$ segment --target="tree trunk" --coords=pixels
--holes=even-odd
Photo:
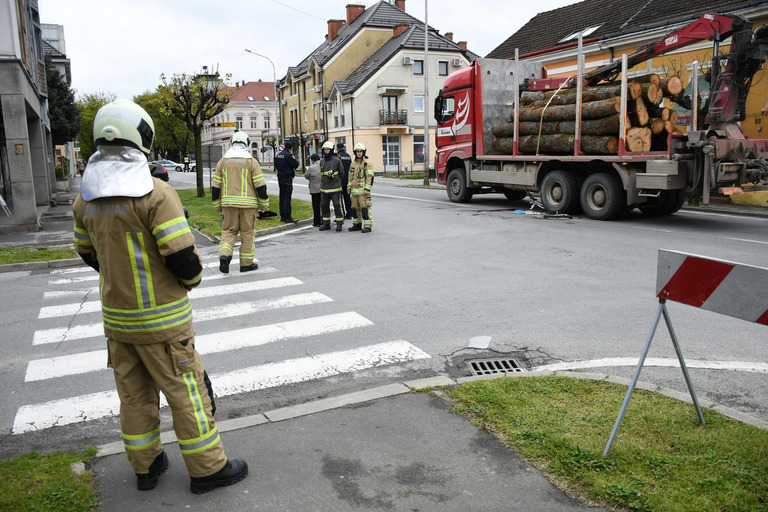
[[[555,91],[539,92],[534,92],[526,91],[522,93],[521,101],[521,105],[534,108],[540,107],[544,107],[551,98],[550,106],[559,105],[576,104],[577,94],[576,89],[567,89],[561,91],[555,95]],[[588,102],[614,98],[621,95],[621,85],[608,85],[589,87],[584,87],[582,91],[582,102]]]
[[[670,109],[666,107],[660,108],[654,105],[647,106],[648,112],[650,117],[659,118],[665,121],[670,118]]]
[[[193,130],[194,136],[195,157],[197,162],[200,162],[200,165],[196,165],[196,175],[197,197],[205,197],[205,189],[203,179],[202,150],[201,133],[202,127],[198,126]]]
[[[627,150],[634,152],[645,152],[650,150],[652,139],[652,133],[650,128],[644,127],[634,127],[627,130],[626,140]]]
[[[645,103],[642,98],[636,98],[631,106],[632,113],[630,113],[630,118],[633,126],[646,126],[650,119],[650,117],[647,109]]]
[[[679,115],[677,111],[673,109],[669,109],[670,114],[669,119],[671,121],[673,125],[677,125],[678,115]]]
[[[575,134],[575,121],[552,121],[543,123],[533,122],[523,122],[519,123],[519,135],[538,135],[541,126],[541,135],[558,134]],[[603,118],[587,120],[582,120],[581,131],[582,135],[613,135],[617,134],[620,128],[619,115],[614,115]],[[505,123],[492,127],[492,134],[497,137],[505,138],[514,136],[514,123]]]
[[[642,83],[633,81],[629,83],[628,87],[629,97],[630,99],[634,100],[642,96],[643,92]]]
[[[518,147],[521,153],[534,154],[538,151],[539,154],[573,154],[575,135],[559,134],[552,135],[543,135],[540,139],[535,135],[528,135],[519,138]],[[618,149],[618,138],[614,136],[582,136],[581,141],[581,148],[584,153],[608,155],[616,154]],[[511,154],[512,150],[513,138],[494,138],[492,146],[498,153]]]
[[[660,118],[651,118],[648,125],[654,135],[657,135],[661,133],[665,130],[664,120]]]
[[[673,96],[679,95],[683,90],[682,82],[680,78],[676,76],[673,76],[662,79],[660,83],[660,87],[665,94]]]
[[[637,76],[632,78],[633,81],[641,83],[653,83],[657,85],[662,81],[659,75],[654,73],[645,75]]]
[[[673,122],[672,122],[671,119],[664,121],[664,129],[667,133],[671,133],[675,130],[675,126]]]
[[[568,105],[550,106],[545,109],[541,108],[520,108],[519,117],[520,121],[538,121],[542,120],[542,112],[544,121],[557,121],[574,120],[576,116],[576,104]],[[620,98],[616,97],[608,99],[583,103],[582,106],[582,119],[593,119],[610,116],[620,112],[621,108],[620,103]],[[514,112],[511,112],[510,118],[514,119]]]
[[[650,104],[656,105],[660,104],[663,99],[663,92],[658,88],[660,87],[652,82],[645,84],[641,84],[643,91],[643,98]]]

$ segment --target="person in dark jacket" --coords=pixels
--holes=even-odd
[[[339,142],[337,145],[337,154],[342,163],[344,171],[341,177],[342,191],[342,196],[344,204],[344,208],[346,213],[345,219],[352,219],[352,210],[351,197],[347,190],[349,173],[352,161],[352,157],[347,153],[345,143]]]
[[[295,176],[295,171],[298,167],[299,163],[290,151],[293,147],[293,142],[287,139],[284,144],[284,149],[275,156],[275,164],[279,187],[279,208],[281,221],[288,223],[296,223],[299,221],[292,217],[291,206],[291,200],[293,185],[293,179]]]
[[[321,231],[330,230],[330,204],[333,203],[336,226],[336,231],[341,231],[344,219],[343,201],[341,199],[341,175],[343,172],[343,166],[339,158],[333,154],[334,147],[332,142],[326,141],[322,147],[323,156],[320,161],[321,179],[321,205],[320,203],[323,225],[318,229]]]

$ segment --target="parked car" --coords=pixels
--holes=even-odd
[[[170,181],[166,168],[160,165],[158,165],[153,162],[151,162],[149,166],[151,171],[151,175],[156,178],[160,179],[166,182]]]
[[[156,165],[164,167],[168,171],[174,171],[179,172],[183,171],[183,164],[176,163],[169,160],[164,159],[155,161]]]

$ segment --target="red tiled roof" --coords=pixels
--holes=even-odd
[[[247,82],[237,87],[229,88],[233,91],[230,100],[232,102],[240,102],[257,101],[261,102],[266,101],[275,101],[274,95],[275,89],[274,82],[268,82],[259,81],[255,82]]]

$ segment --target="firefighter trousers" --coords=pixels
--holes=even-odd
[[[330,204],[333,203],[335,221],[338,223],[342,223],[345,216],[341,194],[341,192],[335,192],[329,193],[321,192],[320,206],[323,222],[330,222],[331,218],[330,215]]]
[[[241,267],[246,267],[251,265],[255,256],[254,241],[255,238],[254,233],[257,223],[257,208],[250,208],[223,207],[222,210],[223,217],[221,223],[222,232],[219,249],[219,258],[233,255],[237,234],[240,233],[241,240],[241,244],[239,252]]]
[[[228,460],[211,411],[211,401],[204,380],[204,369],[194,345],[194,337],[178,342],[139,345],[123,343],[108,338],[108,366],[113,369],[117,392],[120,399],[120,420],[122,436],[128,459],[136,474],[147,474],[151,463],[164,450],[160,438],[159,391],[163,393],[171,409],[174,429],[190,477],[206,477],[222,469]]]
[[[356,195],[354,194],[351,196],[352,206],[355,212],[353,220],[353,225],[357,225],[362,223],[364,227],[372,227],[372,204],[371,197],[362,194]]]

